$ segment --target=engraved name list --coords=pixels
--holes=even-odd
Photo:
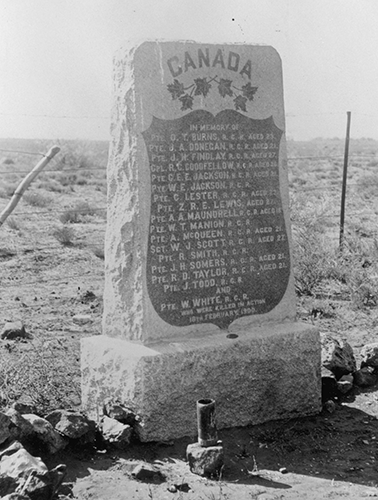
[[[151,301],[158,315],[169,324],[181,326],[197,323],[212,323],[224,329],[239,317],[268,312],[280,302],[288,284],[290,269],[289,249],[280,193],[278,158],[282,131],[276,127],[271,117],[264,120],[253,120],[233,110],[222,111],[215,118],[209,111],[197,110],[175,120],[161,120],[154,117],[150,128],[143,133],[150,165],[151,191],[149,237],[147,252],[147,287]]]

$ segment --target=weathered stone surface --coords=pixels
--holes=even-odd
[[[193,333],[215,333],[221,328],[242,329],[274,321],[295,320],[294,282],[289,257],[291,241],[289,216],[285,143],[282,132],[285,128],[281,60],[273,47],[246,45],[204,45],[195,43],[150,41],[120,50],[115,58],[113,135],[108,166],[109,219],[105,246],[106,250],[103,331],[105,335],[131,340],[153,342],[162,339],[184,338]],[[241,231],[246,235],[250,215],[258,227],[281,233],[279,238],[244,241],[223,238],[222,248],[227,250],[219,264],[223,271],[212,271],[211,282],[196,283],[195,264],[203,258],[190,252],[200,248],[192,235],[187,214],[203,221],[200,210],[223,210],[222,195],[236,204]],[[263,196],[257,202],[243,170],[239,172],[240,186],[228,182],[235,164],[222,166],[226,170],[223,184],[196,185],[198,172],[212,175],[218,164],[199,164],[196,151],[200,152],[204,144],[203,136],[195,135],[203,124],[205,130],[223,130],[223,144],[220,135],[209,135],[206,144],[212,150],[226,149],[230,152],[243,147],[247,136],[252,137],[246,147],[261,151],[268,136],[273,160],[265,166],[272,174],[255,175],[253,164],[263,157],[252,158],[246,166],[253,181],[253,190],[271,192],[268,203]],[[241,262],[231,264],[232,245],[235,241],[241,252],[258,263],[260,259],[276,259],[266,266],[241,268]],[[202,64],[184,71],[182,67],[185,51],[197,60],[199,51],[204,51],[217,66]],[[244,87],[250,99],[240,95],[236,102],[230,98],[231,88],[224,93],[222,85],[228,82],[239,88]],[[157,224],[166,234],[174,232],[179,246],[172,247],[157,238]],[[215,250],[214,232],[204,235],[206,248],[214,250],[205,258],[220,256]],[[184,87],[190,87],[202,80],[207,90],[185,97]],[[181,203],[187,224],[187,249],[178,216]],[[179,269],[179,252],[183,255],[187,268],[172,278],[173,264]],[[192,300],[204,299],[208,315],[199,314]],[[234,301],[236,294],[253,303],[253,307],[241,307],[241,301]],[[219,314],[219,306],[223,307],[227,302],[233,314]],[[167,259],[156,269],[163,244]],[[168,213],[174,216],[175,231],[168,229]],[[230,222],[230,212],[221,211],[219,220]],[[179,165],[167,178],[169,163]],[[230,280],[232,272],[231,265],[237,270],[237,280]],[[230,134],[231,128],[240,132],[241,140]],[[176,181],[175,196],[167,184]],[[222,66],[220,53],[231,61]],[[246,200],[259,209],[251,212]],[[174,78],[173,65],[180,74]],[[218,215],[214,215],[214,228],[218,221]],[[278,265],[278,255],[284,261]]]
[[[60,435],[46,419],[40,417],[33,414],[24,414],[23,417],[25,419],[32,425],[35,435],[46,445],[50,453],[55,453],[63,448],[67,445],[67,441]]]
[[[152,465],[147,463],[143,463],[136,466],[131,473],[134,478],[141,481],[148,482],[155,482],[157,483],[165,481],[165,478],[161,471]]]
[[[337,382],[337,387],[338,391],[342,394],[345,394],[349,392],[353,389],[354,378],[353,375],[343,375]]]
[[[320,348],[318,331],[307,324],[287,323],[281,325],[271,325],[239,333],[236,339],[227,338],[227,334],[193,338],[180,342],[166,342],[148,347],[102,336],[88,337],[82,343],[82,407],[90,419],[99,421],[103,411],[103,401],[111,397],[121,401],[124,406],[132,408],[141,418],[135,428],[142,441],[165,441],[184,436],[197,434],[196,401],[205,395],[217,401],[217,429],[318,413],[321,409]]]
[[[6,498],[6,495],[15,492],[18,486],[17,480],[16,479],[11,477],[4,474],[0,474],[0,498],[2,499]]]
[[[54,491],[60,490],[61,485],[67,473],[67,467],[65,464],[61,464],[50,470],[48,474],[53,490]]]
[[[336,411],[336,405],[334,401],[333,400],[329,400],[324,403],[323,407],[326,412],[332,414]]]
[[[55,410],[46,416],[46,420],[54,427],[56,431],[65,436],[72,439],[77,439],[88,433],[89,431],[93,429],[93,425],[91,425],[89,419],[85,416],[83,414],[66,410]]]
[[[136,417],[135,413],[131,410],[125,407],[120,403],[111,399],[106,401],[105,402],[103,411],[105,415],[118,421],[125,424],[132,426],[136,423]]]
[[[1,498],[4,500],[31,500],[31,499],[28,495],[19,493],[11,493]]]
[[[321,353],[322,357],[322,366],[323,366],[333,372],[338,379],[343,375],[353,373],[356,369],[356,363],[352,347],[345,340],[326,334],[321,334],[321,345],[322,349]]]
[[[131,426],[122,423],[110,417],[104,416],[101,421],[101,425],[100,426],[102,435],[105,441],[113,445],[120,447],[124,447],[130,443],[130,439],[132,435],[133,430]]]
[[[296,312],[292,262],[281,60],[274,48],[244,44],[214,45],[180,42],[147,42],[120,51],[115,59],[113,136],[108,167],[108,221],[105,247],[106,251],[103,329],[104,337],[83,339],[82,348],[83,407],[90,417],[100,421],[105,399],[112,397],[142,417],[135,427],[141,439],[161,441],[196,433],[195,401],[204,397],[217,400],[219,428],[316,413],[320,410],[320,343],[314,327],[294,323]]]
[[[197,443],[193,443],[188,446],[186,452],[186,456],[191,472],[202,476],[217,477],[219,474],[224,464],[224,453],[223,446],[218,446],[202,447]]]
[[[91,315],[79,314],[72,317],[72,321],[76,324],[81,326],[92,323],[93,322],[93,318]]]
[[[353,373],[354,383],[356,385],[361,387],[365,387],[372,386],[376,384],[378,380],[378,375],[373,371],[375,370],[371,367],[367,366],[358,370]]]
[[[20,414],[19,412],[12,408],[10,408],[5,412],[8,417],[13,425],[10,425],[10,430],[12,438],[18,440],[22,442],[34,434],[34,429],[31,423]]]
[[[39,474],[41,473],[31,473],[22,486],[23,490],[27,496],[31,500],[51,500],[54,491],[53,486],[50,480],[49,473]]]
[[[362,367],[366,366],[370,366],[374,368],[378,368],[378,343],[371,343],[366,345],[361,349],[360,354],[362,359],[361,366]]]
[[[0,482],[0,491],[8,493],[16,490],[21,491],[31,500],[50,500],[64,478],[66,471],[66,465],[60,465],[49,471],[43,461],[39,458],[33,456],[22,447],[14,451],[9,446],[8,453],[3,455],[0,464],[0,478],[4,478]]]
[[[12,441],[9,445],[4,448],[1,449],[0,454],[0,459],[4,456],[8,456],[13,454],[24,447],[22,445],[19,441],[15,440],[16,441]]]
[[[5,324],[0,335],[1,340],[2,339],[6,339],[11,340],[18,338],[31,338],[31,337],[26,331],[24,326],[21,321],[17,321],[13,322],[9,322],[5,323]]]
[[[12,454],[4,456],[0,463],[0,474],[4,474],[13,478],[27,478],[33,471],[33,474],[46,474],[48,471],[47,467],[41,459],[37,457],[34,457],[23,448],[22,448]]]
[[[35,413],[36,409],[34,405],[30,403],[25,403],[17,401],[18,402],[14,402],[11,406],[11,410],[12,408],[22,415],[25,414],[31,414]]]
[[[11,435],[10,429],[11,421],[9,417],[4,413],[0,411],[0,444],[4,443]]]

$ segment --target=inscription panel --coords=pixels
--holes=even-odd
[[[287,288],[290,272],[289,248],[280,193],[279,178],[279,148],[282,131],[274,125],[273,119],[253,120],[233,110],[222,111],[215,117],[208,111],[196,110],[176,120],[162,120],[154,117],[150,128],[143,133],[150,165],[151,195],[149,234],[147,250],[147,289],[154,308],[159,316],[170,325],[183,326],[198,323],[211,323],[225,329],[239,317],[269,312],[280,302]]]

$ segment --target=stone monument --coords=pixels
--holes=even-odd
[[[320,409],[320,344],[316,328],[295,321],[295,299],[291,252],[282,74],[280,57],[272,47],[234,44],[216,45],[187,42],[149,41],[120,50],[114,61],[114,98],[111,147],[108,169],[108,221],[106,239],[103,335],[84,339],[82,343],[82,385],[83,407],[93,418],[100,419],[104,399],[113,397],[140,414],[139,435],[143,441],[170,439],[196,434],[196,401],[206,397],[217,401],[217,429],[317,413]]]

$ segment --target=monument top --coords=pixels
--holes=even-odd
[[[109,165],[109,218],[106,242],[106,271],[104,301],[104,334],[147,342],[222,330],[234,331],[272,321],[294,320],[295,314],[294,286],[290,260],[290,233],[284,128],[284,112],[281,61],[276,51],[270,46],[148,41],[118,52],[115,60],[114,87],[113,136]]]

